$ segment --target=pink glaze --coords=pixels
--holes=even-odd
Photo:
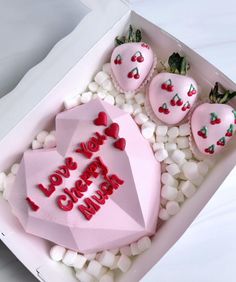
[[[196,108],[193,113],[191,119],[191,124],[192,134],[197,147],[201,153],[208,155],[213,155],[204,150],[213,145],[214,149],[213,154],[219,153],[227,144],[232,138],[225,136],[231,124],[233,129],[232,136],[235,130],[235,124],[234,126],[235,119],[232,107],[228,105],[204,103]],[[211,113],[216,113],[221,122],[218,124],[211,125]],[[203,128],[203,127],[207,127],[207,138],[200,137],[198,132]],[[216,142],[222,138],[226,139],[225,140],[225,145],[218,145]]]
[[[191,108],[196,99],[198,91],[196,82],[192,78],[185,76],[176,74],[168,73],[160,73],[153,78],[150,84],[148,93],[147,98],[152,110],[157,118],[167,124],[176,124],[180,122],[184,118]],[[172,83],[173,91],[169,91],[162,89],[162,84],[169,80],[170,78]],[[193,96],[188,96],[191,84],[197,92]],[[166,104],[168,110],[167,114],[159,111],[159,108],[163,106],[163,104]],[[172,105],[171,102],[172,98],[177,102],[178,99],[181,99],[183,105]],[[182,109],[189,101],[190,109],[186,109],[184,112]]]
[[[138,89],[145,80],[150,72],[154,62],[154,55],[152,50],[150,46],[145,43],[141,42],[139,43],[126,43],[119,46],[114,49],[111,58],[111,67],[113,75],[115,79],[115,84],[118,84],[119,88],[123,91],[134,91]],[[133,78],[129,77],[129,73],[133,72]],[[135,78],[135,75],[138,75],[138,77]],[[136,59],[133,57],[136,56]]]
[[[14,186],[10,193],[9,202],[15,215],[17,216],[25,231],[71,249],[85,253],[93,252],[122,246],[130,243],[145,235],[152,235],[156,229],[160,199],[160,165],[154,157],[150,145],[142,136],[137,126],[129,114],[109,104],[96,99],[86,104],[58,114],[56,118],[56,124],[57,148],[53,149],[28,150],[24,154]],[[109,198],[105,203],[91,219],[87,221],[78,209],[78,205],[82,203],[84,198],[79,199],[71,211],[63,211],[57,206],[56,198],[63,193],[63,188],[72,188],[82,171],[99,155],[110,170],[108,171],[117,175],[125,181]],[[76,153],[75,150],[80,142],[85,142],[96,132],[104,134],[105,126],[96,126],[93,122],[101,110],[108,115],[108,127],[113,121],[119,124],[119,135],[116,139],[109,137],[91,159],[88,159],[81,154]],[[60,165],[64,164],[66,157],[72,157],[77,163],[79,167],[75,170],[70,170],[70,178],[63,178],[63,183],[59,185],[51,196],[47,197],[37,188],[37,184],[41,183],[48,187],[49,182],[48,178]],[[91,196],[102,181],[98,176],[85,194],[86,198]],[[125,138],[126,142],[125,150],[122,151],[114,147],[114,142],[120,138]],[[39,208],[36,212],[27,205],[26,197],[30,198]]]

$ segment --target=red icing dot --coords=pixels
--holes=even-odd
[[[29,206],[32,210],[36,212],[39,208],[39,206],[33,201],[28,197],[27,196],[26,200]]]

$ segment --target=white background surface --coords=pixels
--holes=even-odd
[[[236,270],[235,266],[236,256],[236,168],[203,211],[183,236],[160,262],[143,278],[141,282],[232,282],[236,281]],[[0,0],[0,96],[12,89],[28,69],[44,58],[48,52],[58,40],[70,32],[79,21],[84,10],[79,4],[79,0]],[[207,0],[192,1],[188,0],[174,1],[145,0],[147,1],[136,1],[133,5],[135,10],[172,34],[198,52],[220,69],[233,80],[236,81],[236,2],[232,0],[219,1]],[[0,281],[15,282],[31,282],[36,281],[0,242]]]

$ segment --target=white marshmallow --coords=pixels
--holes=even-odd
[[[100,279],[99,282],[114,282],[114,276],[112,271],[109,271],[103,275]]]
[[[80,98],[81,103],[87,103],[92,99],[93,93],[90,91],[88,91],[81,94],[81,100]]]
[[[106,250],[104,251],[98,256],[98,260],[103,266],[110,267],[113,265],[115,259],[115,255],[112,253]]]
[[[198,170],[201,175],[204,176],[208,173],[209,169],[209,167],[207,163],[203,161],[201,162],[199,162],[198,165]]]
[[[119,106],[124,104],[125,102],[125,98],[123,94],[120,94],[116,96],[115,99],[117,105]]]
[[[54,245],[50,250],[50,256],[52,260],[58,262],[62,260],[65,254],[66,250],[64,247],[58,245]]]
[[[115,97],[120,94],[119,93],[116,89],[113,89],[113,90],[109,92],[111,96],[112,95],[114,97]]]
[[[142,237],[144,238],[139,239],[137,243],[139,251],[139,253],[142,253],[151,247],[151,239],[147,236]]]
[[[88,264],[87,269],[86,267],[86,272],[90,274],[95,277],[98,277],[100,274],[102,270],[102,266],[99,262],[95,260],[91,260]]]
[[[166,143],[168,140],[167,136],[156,136],[156,142],[162,143]]]
[[[112,105],[116,104],[115,103],[115,100],[113,96],[111,95],[107,95],[104,100],[106,102]]]
[[[94,282],[94,278],[91,276],[93,275],[91,275],[84,270],[80,270],[76,271],[76,278],[81,282]]]
[[[154,142],[155,144],[156,139],[155,141],[155,136],[153,134],[152,137],[148,139],[149,143],[153,144]]]
[[[45,140],[49,133],[47,131],[43,130],[44,131],[39,132],[36,138],[38,142],[43,143],[45,142]]]
[[[19,165],[20,164],[16,163],[12,165],[11,169],[11,173],[14,175],[16,175],[18,171],[19,167]]]
[[[204,178],[200,173],[197,178],[191,180],[192,183],[196,186],[200,186],[204,180]]]
[[[33,140],[32,143],[32,150],[34,150],[39,149],[43,147],[43,144],[41,143],[37,140]]]
[[[167,142],[165,145],[165,149],[168,151],[172,151],[177,149],[177,145],[175,143],[171,143]]]
[[[166,209],[162,208],[161,208],[159,212],[159,215],[158,215],[160,219],[164,221],[168,220],[170,216],[169,215]]]
[[[179,126],[179,135],[182,136],[186,136],[190,135],[190,127],[189,123],[186,123]]]
[[[64,102],[64,106],[66,110],[70,109],[74,107],[75,107],[80,104],[81,96],[79,95],[75,95],[77,96],[69,97],[65,98]]]
[[[169,185],[175,187],[179,186],[178,185],[178,182],[173,176],[168,173],[162,173],[161,178],[161,182],[164,184]]]
[[[105,274],[108,272],[108,268],[107,268],[103,266],[102,267],[100,271],[100,273],[96,278],[99,282],[100,280],[104,275]]]
[[[155,153],[155,158],[160,162],[164,160],[168,157],[168,153],[167,150],[163,149],[158,149]]]
[[[6,187],[6,181],[7,177],[5,173],[3,172],[1,172],[0,175],[0,192],[3,192],[5,187]]]
[[[133,106],[129,104],[123,104],[121,107],[121,109],[130,114],[130,116],[133,112]]]
[[[179,149],[184,149],[189,148],[189,139],[186,137],[178,137],[177,140],[177,144]]]
[[[161,136],[166,136],[168,130],[168,126],[163,125],[159,125],[158,127],[157,125],[156,131],[156,135]]]
[[[215,161],[216,160],[207,158],[202,161],[207,164],[209,168],[211,168],[215,165]]]
[[[168,203],[167,201],[166,207],[167,213],[172,216],[176,214],[177,214],[180,209],[180,207],[178,203],[179,202],[173,201],[169,201]]]
[[[142,107],[138,104],[133,104],[133,115],[137,115],[137,114],[142,112]]]
[[[189,161],[185,163],[182,166],[182,170],[184,174],[187,178],[187,179],[191,180],[196,179],[199,177],[198,167],[197,163],[192,161]]]
[[[161,195],[164,199],[169,200],[175,200],[177,196],[178,192],[178,190],[174,187],[168,185],[164,185],[161,190]]]
[[[126,103],[130,105],[134,105],[135,104],[135,100],[133,99],[129,99],[131,100],[126,100]]]
[[[179,131],[178,127],[171,127],[170,129],[169,127],[167,134],[170,138],[174,139],[175,138],[179,135]]]
[[[67,250],[62,260],[63,263],[68,266],[73,266],[76,260],[77,254],[77,252],[71,250]]]
[[[175,200],[180,203],[183,203],[185,199],[184,196],[183,192],[182,191],[178,191],[178,192],[177,196]]]
[[[180,163],[185,157],[185,155],[182,151],[177,149],[178,150],[173,151],[171,155],[171,159],[176,163]]]
[[[116,249],[110,249],[109,252],[114,253],[112,254],[117,255],[119,252],[119,248],[114,248]]]
[[[132,254],[130,246],[125,246],[120,248],[120,253],[127,256],[131,256]]]
[[[97,93],[94,93],[92,97],[93,100],[98,98],[98,97]]]
[[[148,121],[148,119],[147,115],[144,114],[144,113],[140,113],[136,115],[134,119],[137,124],[140,125],[141,125]]]
[[[188,159],[192,159],[192,153],[190,149],[183,149],[182,152],[184,152],[185,156],[185,159],[190,160]]]
[[[138,104],[143,105],[145,102],[145,95],[142,93],[140,92],[135,95],[135,100]]]
[[[125,97],[126,100],[130,100],[134,98],[135,97],[135,93],[133,92],[126,92],[124,93]]]
[[[153,122],[149,121],[145,122],[144,124],[142,124],[141,128],[141,132],[144,138],[148,139],[152,138],[155,130],[155,124]]]
[[[84,258],[86,257],[80,254],[77,254],[75,261],[74,259],[73,267],[76,269],[82,269],[84,266],[87,260],[88,259]]]
[[[155,152],[160,149],[164,149],[164,143],[154,143],[152,146],[154,152]]]
[[[177,177],[182,180],[188,180],[184,174],[182,173],[184,172],[180,172]]]
[[[130,244],[130,247],[132,256],[135,256],[139,254],[140,253],[137,242],[134,242]]]
[[[180,169],[178,165],[174,163],[172,164],[170,164],[167,166],[166,167],[167,172],[173,176],[179,173],[180,173]]]
[[[169,157],[165,159],[164,162],[166,164],[170,164],[174,163],[172,159]]]
[[[101,71],[97,73],[94,79],[97,84],[102,85],[102,84],[105,80],[109,79],[109,75],[105,72],[103,71]]]
[[[15,175],[11,173],[9,173],[6,178],[6,180],[4,184],[6,185],[4,186],[3,187],[3,198],[6,200],[8,200],[9,195],[10,191],[10,190],[12,187],[15,181]]]
[[[119,269],[123,272],[127,272],[131,266],[132,262],[129,257],[125,256],[126,255],[121,255],[118,261],[117,265]]]
[[[160,202],[162,206],[165,206],[167,202],[167,200],[161,197],[161,198]]]
[[[89,254],[84,254],[84,256],[87,260],[91,261],[89,260],[94,260],[97,254],[95,253],[87,253]]]
[[[54,135],[49,134],[45,139],[45,141],[43,147],[47,149],[49,148],[53,148],[56,147],[56,139]]]
[[[103,72],[107,73],[109,76],[111,73],[111,64],[109,63],[105,63],[107,64],[104,64],[102,68]]]
[[[118,264],[117,266],[120,256],[118,255],[119,256],[115,256],[115,259],[113,264],[110,268],[110,270],[113,270],[118,268]]]
[[[88,88],[91,92],[97,92],[99,85],[94,81],[93,81],[89,83]]]
[[[112,91],[114,87],[112,81],[109,79],[108,79],[104,81],[101,85],[104,89],[108,91]]]
[[[188,180],[189,181],[182,181],[179,187],[179,188],[186,197],[189,198],[193,196],[193,195],[196,191],[197,190],[195,186]]]

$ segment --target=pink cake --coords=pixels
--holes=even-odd
[[[24,153],[13,189],[10,191],[9,202],[13,211],[26,231],[27,232],[46,239],[70,249],[86,253],[123,246],[137,240],[145,235],[152,235],[156,229],[160,199],[160,164],[156,161],[149,143],[142,136],[137,126],[130,115],[119,109],[97,99],[88,103],[58,114],[56,118],[56,129],[57,147],[53,149],[28,150]]]

